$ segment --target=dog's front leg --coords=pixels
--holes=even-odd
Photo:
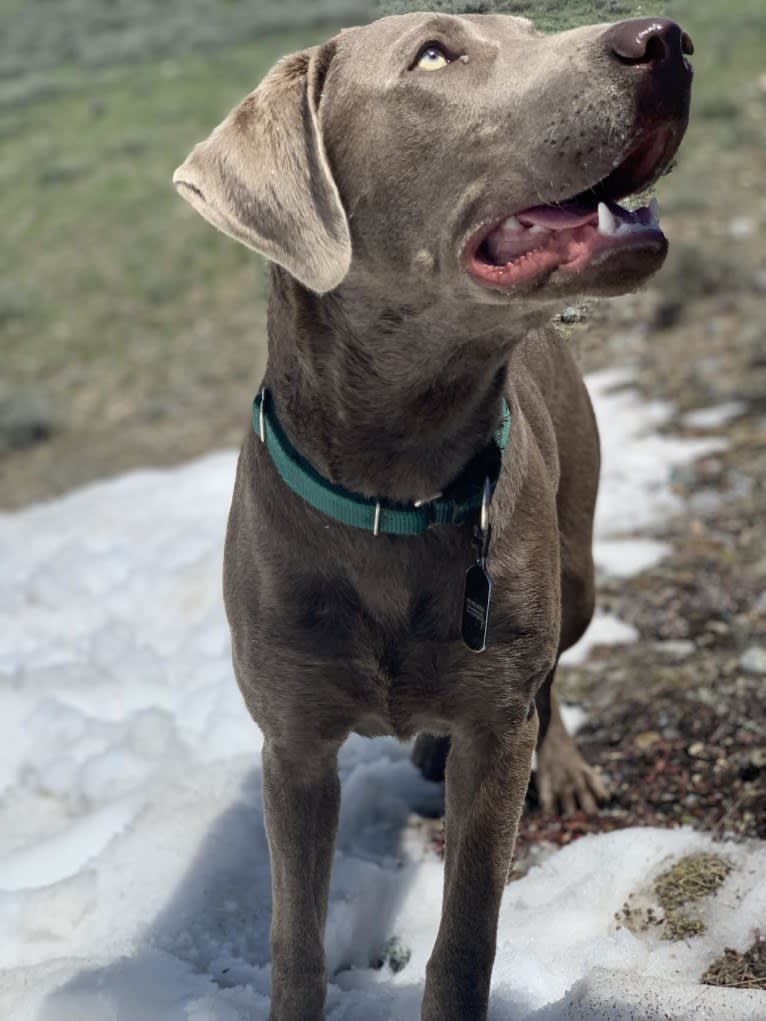
[[[496,946],[496,935],[500,901],[507,881],[517,831],[529,777],[538,724],[534,711],[531,718],[500,738],[490,733],[479,734],[455,729],[446,770],[446,834],[444,895],[440,929],[428,966],[421,1021],[486,1021],[490,981]]]
[[[337,772],[337,744],[318,743],[308,746],[304,740],[288,744],[266,740],[263,751],[264,805],[271,860],[273,909],[271,932],[272,954],[272,996],[270,1021],[323,1021],[326,990],[326,970],[323,944],[331,869],[340,803],[340,787]]]

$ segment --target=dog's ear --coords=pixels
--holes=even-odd
[[[309,289],[322,294],[337,287],[348,271],[351,258],[351,242],[347,218],[325,152],[318,113],[319,99],[334,48],[333,42],[282,59],[255,90],[242,101],[206,140],[198,144],[172,177],[180,194],[205,218],[223,232],[277,262]]]

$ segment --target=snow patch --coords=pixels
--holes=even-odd
[[[0,801],[0,1016],[15,1021],[133,1021],[227,1021],[268,1015],[270,871],[262,813],[261,736],[243,708],[233,677],[220,586],[223,536],[235,465],[235,455],[225,452],[170,471],[139,472],[88,487],[54,502],[0,517]],[[726,944],[744,948],[766,912],[766,852],[760,847],[727,846],[736,868],[709,907],[709,933],[680,947],[618,930],[614,917],[628,893],[641,886],[673,856],[711,846],[705,837],[685,831],[632,830],[579,840],[509,887],[502,904],[491,1021],[559,1021],[661,1017],[636,991],[651,989],[651,1003],[687,1003],[690,988],[732,1021],[755,1004],[765,1017],[764,994],[699,989],[695,984],[703,968]],[[329,968],[328,1021],[415,1021],[441,906],[442,864],[413,837],[413,814],[439,815],[441,789],[422,780],[396,741],[350,738],[341,752],[342,805],[326,935]],[[683,441],[656,434],[670,416],[667,406],[642,403],[624,374],[602,373],[590,379],[604,445],[604,473],[597,520],[599,570],[623,577],[664,557],[666,547],[643,534],[680,506],[668,487],[671,468],[718,447],[717,441]],[[634,640],[631,626],[602,614],[572,656],[582,658],[593,645]],[[392,936],[412,955],[401,972],[375,966]],[[575,729],[583,715],[569,712],[567,724]]]
[[[134,796],[117,801],[70,824],[61,834],[47,838],[11,853],[0,859],[0,874],[3,892],[49,886],[82,870],[90,860],[98,856],[115,836],[123,831],[135,818],[142,805],[142,799]]]
[[[659,433],[672,419],[673,407],[665,402],[645,402],[632,384],[630,372],[610,369],[590,375],[586,380],[596,413],[602,442],[602,465],[601,486],[596,512],[596,550],[607,554],[601,563],[605,569],[619,575],[626,573],[613,540],[627,541],[626,554],[635,560],[635,533],[649,530],[682,509],[681,501],[669,488],[672,469],[725,447],[725,441],[717,438],[687,439]],[[604,546],[604,540],[612,540],[608,546]]]
[[[594,648],[602,646],[630,644],[638,639],[638,632],[633,626],[622,621],[615,616],[597,611],[588,629],[583,637],[579,642],[560,657],[560,662],[567,665],[573,665],[583,663]]]
[[[742,401],[732,401],[707,408],[703,408],[688,412],[682,418],[682,422],[686,427],[702,430],[715,430],[720,428],[746,412],[748,406]]]

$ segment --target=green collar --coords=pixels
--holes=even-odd
[[[370,531],[375,535],[384,534],[406,536],[421,534],[432,526],[441,524],[472,525],[479,521],[484,483],[488,477],[493,494],[499,478],[503,452],[508,442],[511,425],[511,412],[507,402],[503,400],[503,419],[492,443],[472,459],[457,479],[441,494],[430,500],[407,503],[371,499],[334,484],[322,476],[291,444],[278,421],[269,392],[264,387],[253,402],[253,429],[265,445],[280,476],[291,489],[318,511],[346,525]]]

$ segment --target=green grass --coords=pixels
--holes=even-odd
[[[715,207],[720,186],[739,188],[748,177],[741,154],[749,150],[755,159],[766,144],[766,125],[757,80],[763,73],[766,48],[766,8],[761,0],[734,0],[724,11],[711,0],[668,0],[661,10],[680,21],[695,42],[695,53],[692,59],[695,71],[690,125],[681,150],[678,169],[662,184],[666,210],[691,211],[704,216],[704,207]]]
[[[314,26],[365,21],[372,16],[373,0],[160,0],[50,0],[0,0],[0,20],[3,36],[0,52],[0,79],[29,75],[30,71],[70,64],[80,67],[103,67],[125,62],[252,40],[268,32],[302,29]]]
[[[211,229],[177,196],[170,182],[174,168],[282,54],[319,42],[339,26],[371,17],[371,0],[133,0],[0,0],[3,44],[0,53],[0,215],[4,227],[3,263],[0,275],[0,343],[3,359],[0,402],[26,394],[44,400],[63,429],[107,428],[143,416],[177,414],[179,403],[199,404],[197,394],[215,401],[215,383],[239,376],[256,381],[262,356],[267,282],[264,262]]]
[[[152,408],[161,417],[166,403],[192,383],[214,395],[214,383],[237,373],[256,381],[255,351],[262,348],[266,276],[264,262],[204,224],[175,193],[170,175],[187,153],[258,80],[279,56],[327,37],[329,16],[369,9],[366,0],[330,0],[313,6],[299,0],[204,3],[200,0],[167,0],[162,6],[139,0],[0,0],[0,17],[5,33],[0,75],[0,211],[4,234],[4,263],[0,281],[0,341],[5,379],[16,389],[32,390],[57,407],[61,421],[119,423]],[[710,155],[741,144],[763,144],[741,110],[763,67],[766,18],[761,0],[733,0],[723,13],[715,0],[670,0],[654,7],[678,17],[696,40],[695,114],[679,169],[662,188],[679,208],[705,195]],[[620,16],[613,3],[589,4],[579,0],[566,6],[567,18]],[[537,4],[510,4],[552,19],[562,3],[542,0]],[[304,23],[288,32],[255,35],[255,9],[263,25]]]
[[[761,0],[735,0],[724,6],[709,0],[668,0],[650,7],[678,20],[691,35],[696,46],[693,62],[695,69],[695,101],[698,106],[717,100],[734,104],[734,111],[740,109],[739,94],[743,86],[754,81],[755,77],[764,72],[764,54],[766,50],[766,7]]]
[[[217,346],[253,333],[253,322],[262,323],[267,274],[261,260],[208,227],[175,193],[170,176],[188,152],[259,79],[280,55],[317,41],[325,31],[273,35],[244,47],[214,49],[210,53],[84,73],[69,68],[65,87],[44,99],[0,106],[0,132],[5,155],[0,164],[0,207],[7,260],[0,285],[0,321],[5,373],[19,385],[49,389],[58,401],[66,401],[69,390],[79,390],[83,375],[108,375],[88,410],[119,418],[123,411],[121,393],[139,383],[145,400],[161,400],[171,371],[210,370]]]
[[[531,0],[451,0],[379,0],[379,11],[383,14],[396,14],[419,10],[427,10],[450,13],[503,13],[532,19],[539,29],[546,31],[559,31],[577,25],[617,20],[632,16],[646,6],[631,0]]]

